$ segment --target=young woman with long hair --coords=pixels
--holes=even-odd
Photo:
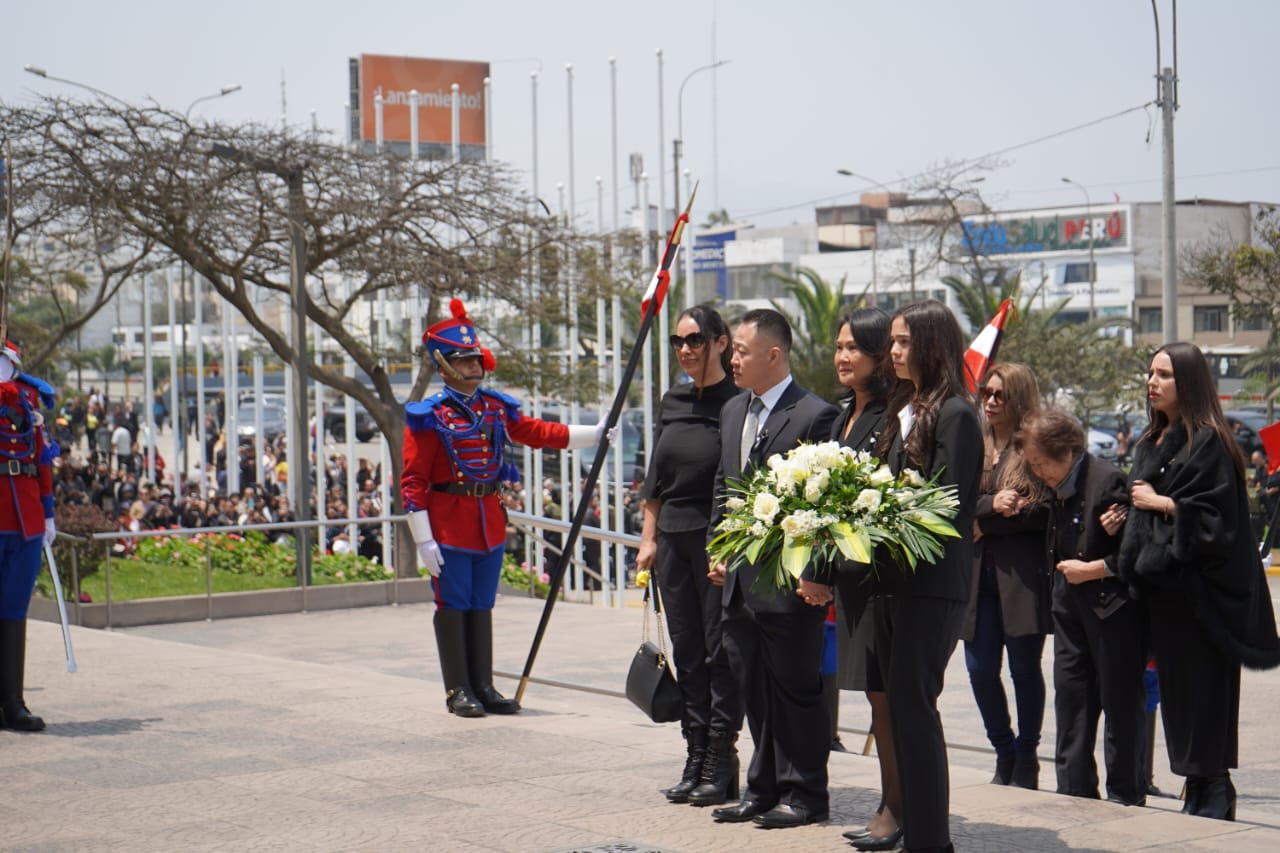
[[[1228,771],[1238,763],[1238,721],[1241,665],[1257,669],[1280,666],[1280,645],[1264,570],[1250,531],[1244,457],[1223,415],[1207,362],[1196,346],[1176,341],[1159,348],[1152,359],[1147,379],[1149,427],[1133,445],[1130,478],[1131,504],[1115,571],[1148,603],[1152,649],[1158,672],[1166,744],[1173,772],[1187,777],[1184,813],[1234,820],[1236,795]]]
[[[976,411],[963,376],[964,338],[953,314],[942,302],[927,300],[899,308],[891,320],[890,360],[899,382],[889,399],[886,427],[879,444],[880,455],[895,473],[909,467],[940,484],[956,486],[959,510],[952,523],[965,535],[945,540],[943,555],[930,565],[878,567],[873,586],[876,619],[875,646],[888,697],[893,742],[899,770],[905,847],[914,850],[952,850],[949,833],[949,774],[944,737],[937,706],[947,663],[955,648],[971,584],[973,545],[971,532],[982,470],[983,444]],[[858,849],[889,849],[880,838],[880,845],[853,840]]]

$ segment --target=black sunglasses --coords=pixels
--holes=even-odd
[[[673,334],[668,338],[673,349],[677,350],[686,345],[691,349],[698,349],[706,345],[708,341],[708,336],[704,333],[700,332],[696,332],[685,336],[681,336]]]

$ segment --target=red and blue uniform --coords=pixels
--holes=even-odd
[[[53,518],[53,496],[51,464],[60,451],[44,426],[39,406],[52,407],[53,389],[40,380],[19,373],[12,381],[0,383],[0,620],[25,620],[34,585],[39,572],[47,518]]]
[[[449,387],[421,402],[407,404],[401,492],[406,511],[427,510],[445,562],[439,577],[434,580],[438,607],[462,610],[491,610],[494,605],[506,534],[506,515],[498,492],[502,481],[518,482],[519,474],[506,457],[512,441],[535,448],[566,448],[569,438],[568,426],[522,416],[517,399],[482,387],[469,397]]]

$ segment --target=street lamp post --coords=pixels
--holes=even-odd
[[[197,104],[225,96],[241,90],[242,86],[238,84],[223,86],[218,92],[199,97],[192,101],[185,111],[184,115],[189,122],[192,110]]]
[[[1067,177],[1061,177],[1062,182],[1073,185],[1080,189],[1085,196],[1086,204],[1086,224],[1088,236],[1089,293],[1089,316],[1090,322],[1096,318],[1095,300],[1096,284],[1096,272],[1094,256],[1094,229],[1090,197],[1088,191],[1082,184]]]
[[[76,81],[51,75],[43,67],[32,65],[26,65],[23,70],[39,77],[84,89],[94,93],[102,98],[110,100],[126,107],[131,106],[120,98],[96,87]]]
[[[674,194],[673,209],[678,212],[680,208],[680,183],[681,179],[680,160],[683,142],[683,96],[685,87],[689,80],[698,73],[716,68],[728,64],[732,60],[724,59],[694,69],[685,76],[678,89],[678,114],[677,137],[673,142],[673,156]]]
[[[878,226],[873,222],[874,230],[872,248],[872,279],[871,283],[872,295],[870,302],[870,307],[875,307],[878,301],[878,281],[877,262],[878,240]],[[839,175],[858,178],[878,187],[891,196],[892,192],[881,182],[862,174],[854,172],[846,168],[840,168],[836,170]],[[914,272],[914,255],[912,255],[912,301],[915,301]]]

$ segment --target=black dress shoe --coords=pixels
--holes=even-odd
[[[770,810],[773,806],[749,798],[745,798],[736,805],[732,806],[726,806],[713,810],[712,815],[717,822],[727,822],[734,823],[750,821],[757,816]]]
[[[754,823],[765,828],[790,828],[828,820],[828,813],[826,809],[814,810],[801,805],[793,805],[785,803],[780,803],[773,808],[752,818]]]
[[[861,827],[860,829],[850,830],[843,833],[842,835],[846,840],[855,841],[870,836],[871,834],[870,830]]]
[[[860,839],[856,839],[851,842],[856,849],[863,851],[892,850],[897,848],[903,837],[903,830],[900,828],[886,836],[880,836],[868,835]]]

